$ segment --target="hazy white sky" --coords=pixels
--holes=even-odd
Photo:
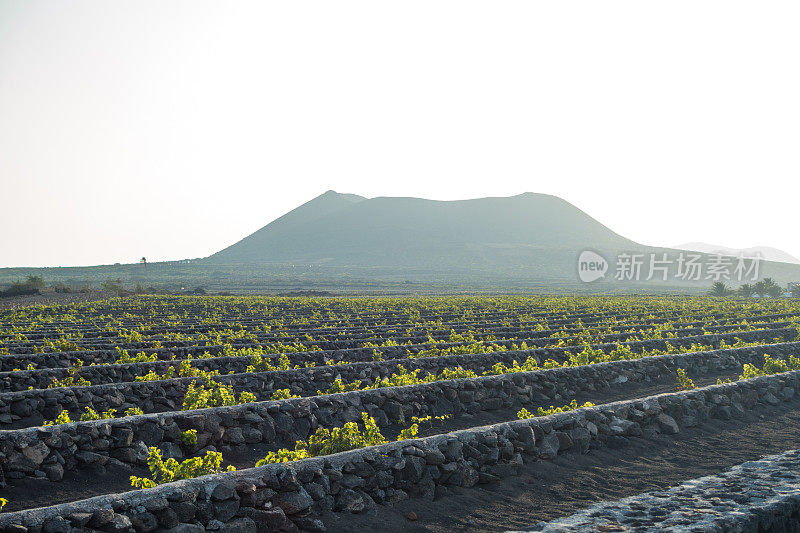
[[[646,2],[412,1],[392,2],[141,2],[0,0],[0,266],[75,265],[208,256],[327,189],[373,196],[416,196],[442,200],[541,192],[562,196],[622,235],[647,244],[671,245],[687,241],[705,241],[736,247],[768,244],[800,256],[796,217],[800,196],[800,5],[796,2]]]

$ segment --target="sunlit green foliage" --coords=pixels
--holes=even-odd
[[[552,414],[568,412],[580,408],[586,408],[596,405],[590,402],[586,402],[582,405],[578,405],[576,400],[573,399],[570,403],[564,406],[560,407],[551,406],[546,409],[538,407],[535,414],[524,408],[517,412],[517,419],[524,419],[552,415]]]
[[[118,354],[118,359],[114,362],[117,364],[122,364],[146,362],[152,362],[159,361],[155,353],[149,355],[139,351],[135,356],[130,356],[127,350],[116,346],[116,350]]]
[[[337,378],[328,390],[324,391],[318,391],[319,395],[326,394],[330,394],[388,387],[412,385],[454,379],[459,379],[477,377],[477,375],[474,371],[465,369],[461,367],[445,368],[438,374],[428,374],[421,378],[418,376],[422,370],[409,371],[401,365],[397,365],[397,371],[387,377],[377,380],[373,384],[361,386],[363,381],[359,380],[346,384],[342,382],[341,378]]]
[[[293,395],[290,389],[286,388],[284,389],[278,389],[273,392],[270,398],[272,400],[278,400],[296,398],[300,398],[300,395]]]
[[[196,447],[198,442],[197,437],[197,430],[193,429],[189,429],[180,433],[180,438],[184,445],[186,445],[190,450]]]
[[[111,419],[116,417],[117,409],[110,409],[99,413],[90,407],[87,406],[79,419],[81,421],[88,421],[106,419]],[[70,423],[73,422],[67,410],[62,410],[55,420],[42,422],[44,426],[50,426]],[[142,410],[137,407],[125,409],[124,416],[131,416],[144,414]]]
[[[67,410],[62,410],[58,415],[55,420],[51,421],[44,421],[42,426],[50,426],[71,423],[72,421]]]
[[[414,438],[417,436],[420,426],[426,424],[432,424],[436,422],[442,422],[445,420],[450,418],[450,415],[434,416],[429,415],[424,417],[419,417],[413,416],[411,419],[411,425],[408,427],[401,430],[397,439],[398,440],[405,440]]]
[[[800,329],[800,300],[786,298],[720,299],[703,297],[593,296],[486,296],[331,298],[134,296],[97,302],[0,310],[0,354],[12,356],[5,370],[25,369],[34,387],[71,387],[91,385],[89,371],[82,361],[97,365],[116,363],[131,365],[137,381],[194,378],[175,385],[188,388],[186,408],[196,408],[256,401],[251,393],[234,394],[233,385],[242,384],[242,376],[220,379],[227,372],[299,371],[320,361],[333,365],[360,361],[398,359],[394,372],[351,382],[334,381],[323,394],[372,388],[415,385],[443,380],[475,377],[473,369],[484,375],[500,375],[716,349],[764,345],[793,340]],[[486,354],[485,364],[476,356],[460,369],[455,361],[436,375],[413,369],[405,358],[449,356],[459,354]],[[796,357],[766,358],[763,368],[747,364],[742,370],[742,379],[799,368]],[[735,334],[775,329],[775,334],[760,341],[716,343],[716,333]],[[342,339],[363,350],[352,356],[350,352],[306,353]],[[498,363],[500,353],[541,348],[557,348],[549,358],[535,358],[533,353],[514,353],[515,361]],[[47,383],[52,359],[68,368],[66,377]],[[80,412],[80,418],[91,419],[117,415],[110,410],[100,413]],[[274,390],[272,399],[293,399],[292,389]],[[655,340],[653,350],[626,341]],[[51,424],[72,422],[63,410]],[[125,416],[142,413],[136,408],[126,411]],[[107,346],[100,355],[96,353],[97,346]],[[214,373],[199,368],[216,368]]]
[[[185,479],[189,479],[201,476],[220,472],[223,458],[220,452],[207,451],[204,457],[193,457],[180,463],[176,460],[171,458],[164,461],[160,449],[150,446],[147,460],[147,464],[151,474],[151,478],[142,478],[135,476],[130,477],[131,486],[138,488],[151,488],[157,485]],[[229,465],[226,470],[231,471],[236,469]]]
[[[692,379],[691,379],[686,375],[686,371],[682,368],[677,368],[677,390],[682,391],[695,389],[696,387]]]
[[[366,413],[362,413],[363,430],[357,422],[347,422],[341,427],[336,427],[332,429],[318,428],[314,434],[309,437],[308,441],[297,441],[294,450],[282,449],[276,452],[269,452],[266,457],[257,462],[255,466],[261,466],[265,464],[299,460],[304,458],[337,453],[353,449],[383,444],[387,442],[381,433],[374,419]]]
[[[361,380],[357,380],[353,382],[348,384],[344,384],[341,378],[336,378],[332,384],[325,392],[317,390],[319,395],[332,394],[355,391],[356,390],[360,390]]]
[[[221,383],[215,380],[211,373],[205,373],[202,377],[202,381],[190,383],[183,402],[182,409],[186,410],[235,405],[254,402],[256,401],[255,395],[246,391],[240,393],[238,397],[235,394],[231,385]]]
[[[68,371],[68,376],[61,380],[54,378],[52,383],[47,387],[50,388],[68,387],[87,386],[91,385],[91,382],[81,377],[79,373],[83,366],[83,360],[78,359]]]
[[[742,373],[739,378],[740,380],[749,379],[756,377],[781,373],[796,370],[800,370],[800,358],[791,354],[788,360],[773,358],[769,355],[765,353],[765,363],[761,369],[754,365],[750,364],[744,364]]]
[[[110,419],[115,417],[117,409],[112,409],[98,413],[93,409],[87,406],[85,412],[81,414],[80,421],[87,421],[105,419]]]

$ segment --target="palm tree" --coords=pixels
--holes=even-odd
[[[765,278],[762,280],[757,282],[754,286],[754,290],[757,295],[761,297],[767,297],[765,296],[775,297],[779,296],[783,293],[783,289],[771,278]]]
[[[742,296],[747,298],[751,298],[755,291],[753,285],[745,283],[738,288],[738,293]]]
[[[767,296],[776,297],[772,295],[776,294],[779,296],[782,292],[782,290],[776,283],[772,278],[765,278],[756,284],[756,291],[762,297]]]
[[[723,281],[718,281],[713,284],[709,292],[710,296],[719,296],[717,297],[729,296],[733,294],[733,292]]]
[[[768,296],[774,298],[780,297],[783,293],[784,292],[782,288],[778,285],[774,285],[768,288],[767,292]]]
[[[764,297],[767,293],[767,289],[764,283],[764,281],[759,281],[754,284],[753,288],[755,293],[756,294],[760,297]]]

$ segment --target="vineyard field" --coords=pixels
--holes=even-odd
[[[726,528],[730,518],[707,501],[727,497],[709,481],[671,492],[667,489],[704,476],[719,475],[747,488],[739,463],[762,460],[750,471],[762,494],[774,489],[774,506],[728,494],[741,523],[760,522],[764,531],[796,526],[800,499],[781,499],[794,479],[768,484],[779,465],[795,465],[800,433],[800,300],[785,298],[744,299],[683,296],[463,296],[373,297],[132,296],[0,310],[0,532],[135,531],[372,531],[623,530],[637,525],[630,514],[642,502],[667,506],[691,492],[686,514],[668,515],[673,527]],[[622,497],[629,514],[587,513],[585,508]],[[652,511],[642,523],[645,531],[660,529]]]

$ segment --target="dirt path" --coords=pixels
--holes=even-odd
[[[504,479],[494,484],[464,489],[454,489],[453,493],[435,501],[409,500],[399,503],[392,509],[382,506],[362,515],[334,514],[323,518],[330,532],[363,531],[425,532],[494,531],[519,528],[570,514],[597,501],[617,499],[650,490],[673,486],[687,480],[723,471],[737,464],[790,449],[800,448],[800,399],[774,407],[761,406],[741,419],[727,421],[713,420],[698,428],[685,429],[675,436],[662,436],[653,440],[635,439],[625,448],[594,450],[585,455],[566,453],[555,460],[526,465],[519,476]],[[405,518],[411,510],[418,515],[418,520],[413,522]]]

